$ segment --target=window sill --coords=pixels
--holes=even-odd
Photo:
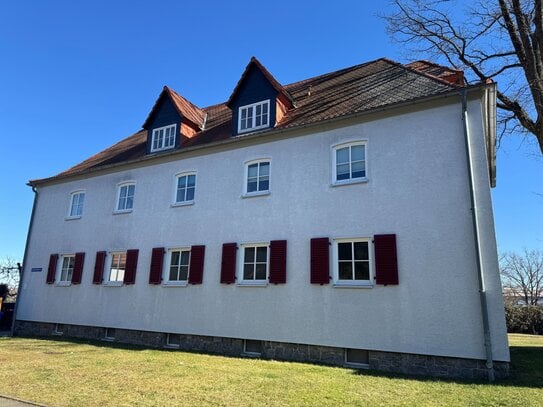
[[[152,150],[150,150],[149,154],[152,154],[161,152],[165,151],[172,150],[176,147],[174,146],[169,146],[167,147],[159,148]]]
[[[113,215],[117,215],[130,213],[134,210],[132,209],[127,209],[123,210],[115,210],[113,211]]]
[[[123,282],[121,281],[108,281],[103,283],[103,286],[108,287],[119,287],[123,285]]]
[[[335,288],[346,288],[365,289],[369,289],[373,288],[373,284],[369,282],[367,283],[348,283],[336,282],[331,285]]]
[[[114,342],[115,340],[115,338],[109,337],[105,337],[101,339],[102,341],[109,342]]]
[[[270,195],[270,191],[269,190],[267,191],[260,191],[256,192],[246,193],[241,196],[241,198],[249,198],[261,196],[266,196]]]
[[[173,208],[174,207],[181,207],[194,205],[195,201],[193,200],[189,201],[181,202],[172,203],[170,206]]]
[[[256,282],[252,281],[244,281],[237,283],[238,286],[247,287],[264,287],[268,285],[268,282],[266,281],[260,281]]]
[[[178,350],[180,347],[180,345],[165,344],[163,348],[166,349],[174,350]]]
[[[71,282],[66,281],[63,281],[55,283],[55,286],[60,287],[67,287],[71,286]]]
[[[182,282],[168,282],[162,283],[162,286],[165,287],[186,287],[188,284],[189,283],[184,281]]]
[[[68,221],[74,220],[81,219],[82,216],[80,215],[76,216],[69,216],[65,217],[65,220]]]
[[[346,185],[359,184],[366,183],[369,181],[368,178],[359,178],[355,179],[345,180],[332,182],[330,186],[333,187]]]

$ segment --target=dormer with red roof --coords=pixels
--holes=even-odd
[[[178,148],[200,131],[204,125],[206,113],[188,100],[166,86],[163,89],[142,127],[147,131],[147,142],[146,153],[149,154]]]
[[[288,110],[294,107],[294,103],[292,97],[285,89],[255,57],[252,57],[226,104],[232,110],[232,135],[235,136],[275,127],[281,120]]]

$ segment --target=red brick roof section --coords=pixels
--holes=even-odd
[[[268,80],[272,86],[281,96],[285,105],[289,108],[293,107],[294,102],[290,94],[286,90],[273,76],[258,60],[257,58],[253,56],[244,71],[236,85],[232,93],[226,103],[227,106],[229,106],[237,92],[249,70],[253,65],[257,67],[263,74]]]
[[[373,61],[297,82],[281,87],[293,100],[293,106],[275,127],[261,132],[272,132],[276,129],[298,127],[400,104],[446,93],[458,89],[459,85],[447,81],[442,77],[461,72],[422,61],[407,66],[385,59]],[[166,87],[160,95],[167,94],[186,118],[201,126],[207,113],[206,127],[184,142],[178,150],[170,150],[169,154],[179,154],[187,147],[200,146],[229,139],[232,135],[232,113],[226,102],[204,108],[197,107],[175,92]],[[142,130],[73,167],[53,177],[29,182],[34,185],[55,179],[92,171],[101,167],[133,161],[146,156],[147,130]],[[255,58],[249,63],[260,64]]]
[[[164,97],[169,97],[177,111],[182,117],[190,121],[198,127],[202,127],[205,116],[205,112],[182,96],[168,87],[169,86],[164,86],[163,90],[157,99],[142,127],[146,128],[151,118],[158,106],[159,101]]]
[[[428,61],[424,60],[418,60],[420,61],[415,61],[405,65],[405,66],[416,70],[442,79],[453,84],[463,86],[464,84],[464,76],[463,71],[457,70]]]

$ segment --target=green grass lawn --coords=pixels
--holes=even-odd
[[[512,363],[512,378],[494,383],[449,381],[384,374],[377,372],[319,366],[308,364],[225,357],[173,351],[114,346],[108,343],[91,343],[63,340],[47,340],[16,338],[0,338],[0,394],[56,406],[118,406],[219,405],[226,406],[295,405],[318,406],[359,405],[452,406],[543,406],[543,336],[510,335]]]

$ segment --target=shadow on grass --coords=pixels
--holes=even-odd
[[[437,382],[463,384],[472,384],[492,386],[503,386],[537,388],[543,388],[543,347],[511,346],[510,351],[511,358],[509,378],[497,380],[493,383],[482,380],[470,380],[439,378],[428,376],[383,372],[373,370],[348,368],[356,375],[388,378],[392,379],[428,382]],[[43,336],[45,337],[17,337],[21,338],[45,340],[48,344],[27,346],[22,345],[21,349],[35,350],[41,347],[47,350],[43,353],[59,355],[72,352],[70,348],[83,344],[99,348],[105,348],[138,351],[154,351],[175,353],[179,352],[235,359],[255,359],[254,356],[236,355],[228,355],[199,350],[191,350],[171,348],[152,347],[141,345],[136,345],[104,340],[93,340],[63,337]],[[330,367],[322,364],[309,362],[284,361],[324,367]],[[262,360],[271,360],[263,358],[256,358]],[[338,368],[338,366],[329,366],[332,368]],[[10,337],[3,340],[10,340]]]

